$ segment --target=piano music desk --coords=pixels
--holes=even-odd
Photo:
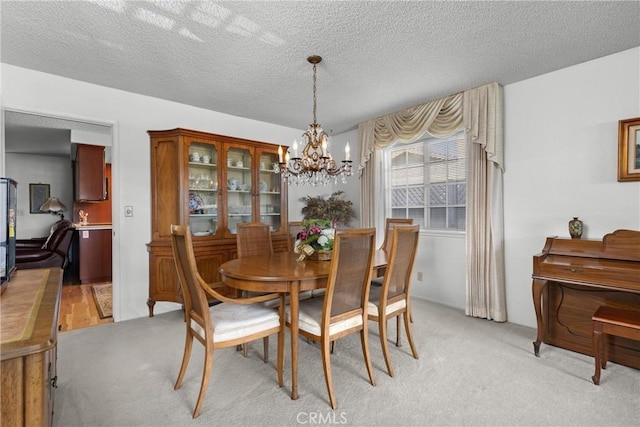
[[[612,307],[601,306],[592,317],[593,323],[593,348],[595,356],[595,373],[592,378],[594,384],[599,385],[601,370],[606,368],[608,356],[608,335],[619,336],[634,340],[640,341],[640,312],[624,310],[620,310]]]

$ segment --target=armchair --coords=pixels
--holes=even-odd
[[[67,220],[60,220],[52,226],[48,237],[28,239],[18,239],[16,242],[16,269],[51,268],[65,268],[69,263],[68,255],[72,240],[73,232],[75,228],[72,222]]]

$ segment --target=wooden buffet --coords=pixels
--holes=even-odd
[[[537,335],[533,350],[538,357],[542,342],[585,354],[594,355],[592,343],[593,324],[591,316],[602,306],[634,311],[640,316],[640,231],[618,230],[607,235],[601,240],[585,240],[548,237],[541,253],[533,257],[532,293],[537,322]],[[640,369],[640,342],[620,337],[611,337],[608,346],[609,361]]]
[[[0,316],[1,340],[0,345],[2,386],[0,392],[0,426],[52,426],[54,389],[57,381],[56,366],[57,331],[62,279],[62,269],[34,269],[32,270],[18,270],[0,299]]]
[[[225,262],[236,258],[236,225],[242,222],[261,222],[270,224],[274,251],[286,251],[288,246],[287,197],[287,184],[272,166],[278,161],[278,145],[232,137],[178,128],[164,131],[150,131],[151,185],[151,240],[147,245],[149,256],[149,294],[147,302],[150,318],[156,301],[183,302],[172,254],[170,234],[170,225],[175,224],[189,225],[193,234],[192,239],[199,272],[205,281],[211,283],[220,281],[219,267]]]

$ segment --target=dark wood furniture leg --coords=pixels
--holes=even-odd
[[[595,372],[591,379],[595,385],[599,385],[601,372],[601,368],[604,369],[606,368],[606,363],[607,359],[605,354],[603,354],[606,348],[607,344],[607,340],[605,336],[603,341],[602,324],[598,322],[594,321],[593,342],[593,347],[595,359]]]
[[[640,311],[623,310],[607,306],[601,306],[594,314],[592,318],[593,324],[593,345],[595,360],[595,372],[592,378],[594,384],[599,385],[600,379],[601,369],[606,369],[608,357],[608,335],[612,335],[633,340],[640,340]]]
[[[534,279],[532,285],[532,293],[535,312],[536,316],[537,326],[537,334],[536,341],[533,342],[535,356],[539,357],[539,353],[540,345],[542,341],[544,333],[544,319],[542,311],[542,296],[545,288],[548,282],[545,280],[538,279]]]

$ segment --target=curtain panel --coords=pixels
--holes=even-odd
[[[503,126],[502,87],[494,83],[464,92],[464,127],[466,136],[467,154],[466,262],[466,315],[498,321],[507,321],[505,285],[503,221]]]
[[[503,209],[503,183],[502,88],[496,83],[487,85],[361,123],[359,127],[360,159],[358,169],[361,180],[361,197],[360,201],[362,225],[381,227],[388,212],[384,211],[386,191],[373,197],[376,188],[382,188],[381,170],[372,153],[395,143],[412,143],[427,133],[437,137],[449,135],[464,126],[467,148],[467,209],[466,232],[467,257],[466,278],[466,315],[506,322],[506,306],[504,276]]]

